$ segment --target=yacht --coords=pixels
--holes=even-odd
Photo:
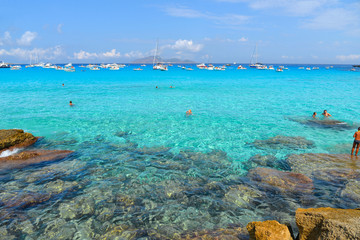
[[[206,67],[205,63],[203,63],[195,65],[200,69],[205,69]]]
[[[21,68],[21,66],[19,65],[13,65],[15,66],[11,66],[10,70],[20,70]]]
[[[4,62],[1,62],[0,64],[0,68],[10,68],[10,65]]]

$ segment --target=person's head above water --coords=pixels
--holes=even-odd
[[[359,126],[358,131],[360,131],[360,127]]]
[[[73,106],[73,104],[71,100],[69,103],[70,106]]]

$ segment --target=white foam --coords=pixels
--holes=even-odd
[[[12,155],[15,154],[21,150],[22,149],[16,148],[12,150],[6,150],[4,151],[0,154],[0,158],[7,157]]]

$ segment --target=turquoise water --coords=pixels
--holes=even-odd
[[[46,231],[47,224],[58,218],[61,206],[68,203],[82,195],[91,196],[97,205],[99,195],[115,195],[120,192],[130,196],[145,197],[142,191],[137,192],[135,187],[144,188],[144,183],[155,195],[160,185],[163,189],[170,182],[163,182],[176,179],[176,188],[183,189],[190,180],[174,170],[159,169],[145,164],[156,158],[176,160],[176,156],[182,151],[191,151],[204,154],[213,151],[223,151],[228,155],[220,167],[226,168],[226,176],[245,176],[247,172],[240,164],[256,154],[271,154],[282,160],[289,154],[310,152],[321,153],[349,153],[353,134],[360,122],[359,97],[360,71],[350,72],[351,66],[335,66],[330,70],[321,65],[320,70],[304,71],[293,65],[282,73],[252,69],[240,70],[230,66],[226,71],[212,71],[202,70],[186,71],[174,66],[166,72],[154,71],[148,66],[142,71],[132,71],[136,66],[128,66],[118,71],[107,70],[93,71],[77,67],[77,71],[72,73],[49,69],[29,68],[18,71],[0,68],[0,129],[19,128],[45,138],[36,144],[36,148],[74,150],[75,154],[68,159],[45,167],[58,172],[45,181],[27,181],[27,176],[43,170],[31,167],[11,172],[3,172],[2,176],[7,182],[2,188],[3,192],[15,190],[20,191],[40,189],[50,182],[59,179],[66,182],[74,181],[82,186],[80,192],[61,195],[39,206],[22,210],[34,227],[33,234],[13,230],[19,236],[38,236]],[[201,211],[203,204],[191,206],[197,213],[191,218],[187,212],[178,217],[183,222],[194,220],[190,225],[180,223],[175,219],[148,220],[135,224],[133,219],[145,210],[133,209],[125,219],[113,215],[100,223],[111,221],[111,227],[122,222],[134,229],[143,228],[156,228],[160,225],[178,226],[178,232],[203,228],[208,229],[237,222],[243,224],[248,221],[272,217],[269,207],[259,210],[261,214],[250,208],[218,221],[213,220],[228,210],[217,210],[215,214]],[[314,142],[315,147],[310,149],[260,149],[250,146],[252,142],[277,136],[300,136]],[[299,123],[293,119],[307,119],[315,111],[320,115],[325,108],[335,119],[343,121],[350,125],[350,129],[318,128]],[[156,202],[156,206],[146,210],[154,214],[170,214],[189,211],[189,203],[184,204],[173,199],[157,201],[155,196],[150,202]],[[150,147],[171,148],[160,156],[158,151],[139,154],[137,149],[129,148],[131,144],[136,144],[137,148]],[[206,169],[206,160],[203,166],[198,168],[193,177],[206,175],[213,181],[211,174],[219,174],[216,169]],[[83,224],[90,219],[98,217],[98,213],[94,212],[78,219],[76,224]],[[41,226],[36,225],[35,213],[44,212]],[[191,108],[194,115],[186,117],[184,113]],[[178,210],[168,210],[175,202]],[[101,235],[107,231],[91,229]],[[138,159],[128,164],[135,153]],[[127,135],[119,137],[120,131],[127,132]],[[284,215],[292,216],[293,209]],[[96,189],[104,190],[101,194],[96,193]],[[70,99],[75,105],[69,108]],[[203,222],[202,227],[193,222]],[[130,185],[136,180],[139,185]],[[211,195],[206,199],[217,199]],[[194,186],[202,186],[198,181]],[[323,203],[329,200],[324,198]]]

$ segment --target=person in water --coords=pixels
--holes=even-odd
[[[64,86],[64,83],[61,85]]]
[[[186,116],[188,116],[192,115],[192,110],[190,108],[187,112],[186,110]]]
[[[315,120],[316,119],[317,113],[315,111],[312,116]]]
[[[321,114],[324,115],[326,117],[328,117],[333,116],[326,111],[328,110],[323,110],[325,111]]]
[[[158,89],[158,86],[156,86],[156,89]]]
[[[355,132],[354,137],[353,135],[354,139],[352,150],[351,154],[352,156],[355,149],[356,146],[356,149],[355,156],[357,156],[359,150],[360,142],[360,127],[359,127],[357,132]]]
[[[71,100],[69,104],[70,106],[74,106],[74,105]]]

